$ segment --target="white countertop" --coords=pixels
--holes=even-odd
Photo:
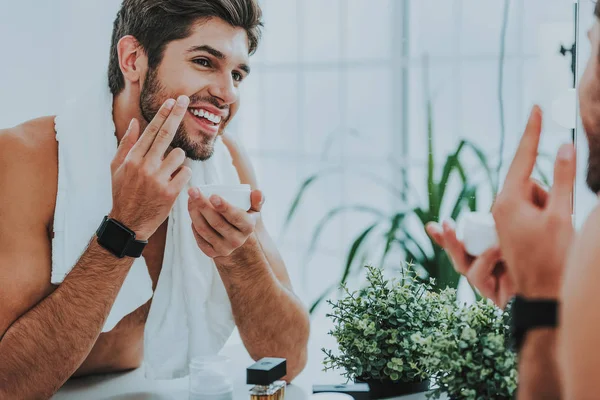
[[[166,381],[146,380],[142,368],[134,371],[126,373],[73,379],[67,382],[64,386],[52,399],[57,400],[188,400],[188,378]],[[313,333],[320,333],[312,337],[309,343],[309,357],[307,366],[286,390],[286,400],[298,400],[307,399],[312,393],[312,385],[317,384],[336,384],[345,383],[345,379],[335,372],[323,372],[322,362],[324,358],[320,348],[334,344],[333,340],[325,335],[323,330],[313,329]],[[230,357],[232,361],[232,376],[234,380],[234,400],[245,400],[250,398],[248,392],[251,386],[245,384],[246,374],[246,368],[254,363],[247,353],[244,347],[239,340],[230,341],[220,354]],[[425,393],[402,397],[403,400],[426,400]]]

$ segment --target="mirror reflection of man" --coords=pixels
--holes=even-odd
[[[193,242],[214,262],[229,298],[233,315],[246,349],[254,359],[270,356],[287,358],[288,381],[304,369],[309,328],[308,313],[294,294],[284,262],[259,216],[264,199],[260,190],[252,191],[250,212],[239,210],[217,196],[207,199],[196,190],[184,191],[192,170],[183,163],[187,160],[209,160],[218,145],[226,148],[241,182],[257,188],[254,170],[240,145],[224,131],[240,107],[240,88],[249,73],[249,56],[255,51],[260,37],[261,11],[256,0],[125,0],[115,21],[107,82],[114,97],[112,118],[119,145],[111,165],[113,207],[108,216],[135,232],[136,239],[149,241],[142,254],[155,289],[162,266],[169,213],[178,195],[190,196],[189,214],[193,223]],[[71,376],[120,371],[139,367],[143,359],[143,333],[151,301],[124,317],[110,332],[100,333],[134,258],[119,258],[99,243],[93,231],[89,231],[89,244],[60,287],[51,284],[53,220],[57,196],[58,154],[54,117],[42,117],[0,132],[0,216],[0,399],[48,398]],[[89,134],[84,125],[77,134]]]
[[[597,306],[600,302],[600,247],[597,242],[600,235],[600,208],[596,207],[578,234],[574,232],[571,215],[571,195],[576,173],[575,152],[572,144],[562,145],[556,158],[553,188],[548,193],[530,178],[537,155],[542,119],[541,111],[536,107],[533,111],[507,177],[503,190],[498,196],[492,211],[496,222],[500,245],[477,258],[473,258],[466,254],[463,244],[458,240],[451,222],[429,224],[427,230],[437,243],[444,247],[452,259],[456,269],[484,294],[502,308],[515,295],[534,301],[559,301],[558,327],[539,327],[526,333],[519,356],[519,382],[518,399],[596,399],[600,390],[600,381],[596,376],[600,368],[600,312]],[[591,44],[591,53],[579,86],[580,113],[588,142],[589,152],[587,178],[587,185],[596,194],[600,194],[600,2],[595,7],[596,21],[587,34]]]

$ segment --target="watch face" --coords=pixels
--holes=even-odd
[[[102,244],[115,254],[122,256],[125,250],[127,244],[130,239],[132,239],[132,234],[128,232],[124,229],[112,221],[108,221],[105,226],[104,232],[102,234]]]

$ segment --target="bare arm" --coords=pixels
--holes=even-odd
[[[536,195],[536,185],[531,176],[537,157],[542,125],[542,112],[537,106],[532,109],[529,121],[510,167],[502,190],[498,195],[492,209],[502,253],[507,270],[514,285],[516,294],[530,300],[559,300],[565,267],[574,237],[571,212],[572,193],[576,170],[575,150],[572,144],[565,144],[559,149],[554,166],[554,183],[546,200]],[[527,333],[518,364],[520,369],[518,399],[559,399],[561,386],[559,380],[555,329],[534,329]]]
[[[523,344],[519,357],[519,385],[517,397],[520,400],[545,400],[560,399],[560,383],[556,353],[557,355],[557,336],[556,329],[537,329],[529,332]],[[576,398],[568,396],[565,398]]]
[[[288,360],[288,373],[286,380],[291,381],[301,372],[307,361],[306,349],[310,328],[308,314],[304,306],[291,290],[277,278],[263,250],[257,237],[252,235],[244,245],[230,256],[216,260],[219,272],[229,295],[235,320],[246,348],[253,359],[257,360],[263,357],[282,357]]]
[[[93,243],[84,253],[72,272],[56,291],[50,283],[50,241],[46,227],[47,214],[52,208],[53,202],[48,200],[54,191],[46,189],[56,181],[56,176],[48,176],[41,168],[45,162],[44,157],[26,143],[27,138],[12,132],[0,133],[1,164],[0,169],[0,186],[4,189],[0,200],[0,213],[3,222],[0,226],[0,361],[0,398],[46,398],[51,396],[73,373],[83,361],[96,341],[120,286],[131,264],[130,260],[118,260]],[[19,160],[31,160],[25,165]]]
[[[0,342],[0,398],[46,398],[51,396],[76,370],[92,349],[132,263],[130,258],[119,259],[92,240],[83,254],[63,283],[51,294],[42,300],[49,284],[50,267],[48,253],[37,259],[41,266],[31,264],[21,271],[21,258],[32,262],[30,244],[48,248],[48,237],[44,234],[42,214],[38,214],[41,205],[33,203],[47,185],[35,180],[45,170],[21,165],[20,160],[36,160],[36,154],[22,154],[13,135],[0,135],[0,141],[10,139],[16,146],[0,143],[1,154],[0,181],[10,194],[0,204],[0,212],[8,223],[0,224],[0,252],[4,266],[0,262],[1,283],[1,297],[8,300],[9,305],[0,307],[0,322],[4,321],[4,329],[8,327]],[[191,176],[189,168],[182,166],[185,156],[183,150],[175,149],[162,159],[189,104],[188,97],[182,97],[176,106],[174,100],[167,100],[140,137],[140,124],[133,120],[121,142],[111,165],[113,207],[109,215],[132,229],[140,240],[147,240],[167,217],[175,200]]]
[[[130,258],[118,259],[99,246],[96,241],[92,241],[72,271],[61,285],[51,294],[11,325],[0,342],[0,357],[3,361],[0,365],[0,398],[49,398],[72,375],[90,352],[101,331],[103,325],[132,262]]]
[[[577,236],[567,265],[562,293],[562,303],[560,315],[559,350],[561,379],[563,384],[563,398],[572,399],[593,398],[600,390],[600,382],[597,378],[597,372],[600,368],[600,354],[597,349],[600,342],[600,314],[598,306],[600,302],[600,292],[597,285],[600,280],[600,248],[598,244],[598,238],[600,234],[600,210],[597,206],[588,219],[584,227]]]
[[[246,348],[254,360],[269,356],[286,358],[288,362],[288,374],[286,378],[289,382],[303,370],[307,360],[306,351],[310,328],[308,312],[292,290],[292,286],[283,260],[274,242],[268,233],[259,215],[253,232],[243,246],[239,248],[227,257],[216,257],[215,261],[229,296],[235,320]],[[242,147],[226,134],[223,139],[230,152],[241,182],[250,185],[254,189],[258,188],[257,180],[249,159]]]

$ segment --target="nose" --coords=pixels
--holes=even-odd
[[[233,78],[231,74],[223,73],[225,74],[220,74],[218,79],[214,81],[212,85],[209,88],[209,93],[214,97],[220,99],[223,104],[231,105],[237,101],[238,94],[238,90],[235,86]]]

